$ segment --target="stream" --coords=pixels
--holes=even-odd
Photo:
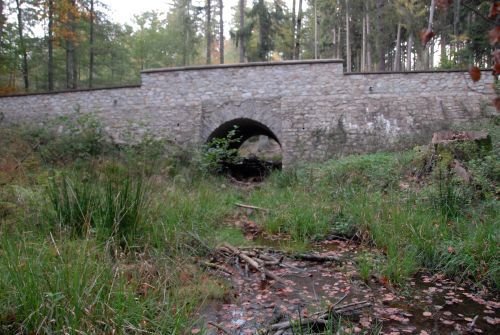
[[[231,302],[211,302],[197,313],[198,322],[192,330],[193,334],[202,330],[211,335],[226,333],[207,323],[212,322],[234,335],[254,334],[274,323],[290,320],[299,320],[315,312],[325,310],[330,306],[347,304],[366,300],[371,302],[371,307],[362,310],[360,314],[341,323],[343,334],[401,334],[500,334],[500,303],[498,298],[486,291],[475,291],[462,284],[456,283],[442,275],[417,274],[404,288],[397,289],[372,276],[367,282],[362,280],[353,261],[361,251],[359,245],[348,241],[334,240],[316,244],[314,248],[319,256],[335,256],[344,260],[342,265],[329,262],[315,262],[298,260],[278,251],[267,251],[283,258],[282,265],[269,268],[275,274],[287,281],[287,285],[267,280],[262,280],[261,274],[236,266],[236,272],[231,276],[214,270],[214,275],[225,276],[235,294]],[[282,334],[293,334],[292,330]]]

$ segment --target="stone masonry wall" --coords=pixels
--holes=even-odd
[[[433,131],[448,128],[451,124],[465,122],[482,117],[491,110],[486,107],[493,96],[490,76],[484,73],[482,81],[473,84],[465,72],[429,72],[361,74],[344,74],[339,60],[321,60],[277,63],[265,63],[183,68],[143,71],[141,86],[121,88],[5,97],[0,98],[0,111],[7,122],[37,122],[47,118],[66,114],[76,110],[95,113],[103,122],[111,135],[118,140],[123,140],[125,133],[131,131],[138,136],[147,131],[159,137],[168,138],[184,145],[203,143],[218,126],[237,118],[248,118],[266,125],[278,138],[282,147],[285,165],[302,160],[324,160],[339,154],[365,152],[395,148],[428,135]]]

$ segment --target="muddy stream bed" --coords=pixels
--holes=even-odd
[[[367,300],[371,305],[342,323],[342,334],[377,334],[429,334],[500,334],[500,303],[497,297],[487,292],[474,290],[464,284],[458,284],[440,275],[418,274],[403,288],[393,288],[388,282],[372,277],[366,282],[361,279],[354,261],[361,250],[359,245],[348,241],[332,240],[314,244],[314,255],[325,256],[334,256],[343,262],[318,262],[301,260],[268,247],[265,252],[281,260],[280,264],[265,267],[284,280],[285,284],[268,279],[264,280],[261,272],[251,270],[236,258],[226,259],[222,266],[231,270],[232,274],[213,269],[214,276],[225,277],[232,289],[232,298],[224,302],[212,302],[197,313],[198,322],[191,333],[222,334],[230,333],[235,335],[264,333],[275,334],[275,331],[263,332],[266,328],[275,323],[306,318],[313,313],[324,310],[328,310],[329,306],[339,306]],[[314,333],[310,330],[300,332],[295,329],[295,334],[303,334]],[[293,329],[289,329],[281,334],[294,334]]]

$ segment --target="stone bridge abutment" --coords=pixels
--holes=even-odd
[[[289,165],[301,161],[314,161],[323,160],[342,154],[389,150],[406,144],[427,141],[433,131],[447,128],[456,123],[465,123],[496,112],[489,106],[494,95],[491,76],[485,72],[481,81],[473,83],[465,71],[344,74],[341,60],[318,60],[175,68],[143,71],[140,86],[11,96],[0,98],[0,110],[6,122],[38,122],[44,119],[67,114],[77,110],[96,114],[110,134],[119,141],[126,138],[123,134],[133,132],[138,138],[146,131],[156,136],[170,139],[182,145],[195,145],[203,143],[215,136],[222,136],[237,124],[244,139],[256,135],[266,135],[281,144],[284,165]]]

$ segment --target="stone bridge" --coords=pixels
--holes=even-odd
[[[123,134],[133,132],[137,137],[147,131],[161,138],[167,138],[186,146],[203,143],[212,138],[223,136],[237,124],[244,139],[257,135],[266,135],[276,140],[281,146],[284,166],[299,161],[319,161],[343,154],[395,149],[410,144],[430,141],[430,132],[448,128],[451,124],[467,122],[493,112],[489,106],[494,95],[491,75],[484,73],[480,82],[473,83],[465,71],[380,73],[344,73],[342,60],[316,60],[190,67],[149,70],[141,72],[141,85],[124,87],[11,96],[0,98],[0,111],[7,122],[38,122],[43,119],[67,114],[76,110],[95,113],[103,122],[108,132],[117,140],[126,138]]]

